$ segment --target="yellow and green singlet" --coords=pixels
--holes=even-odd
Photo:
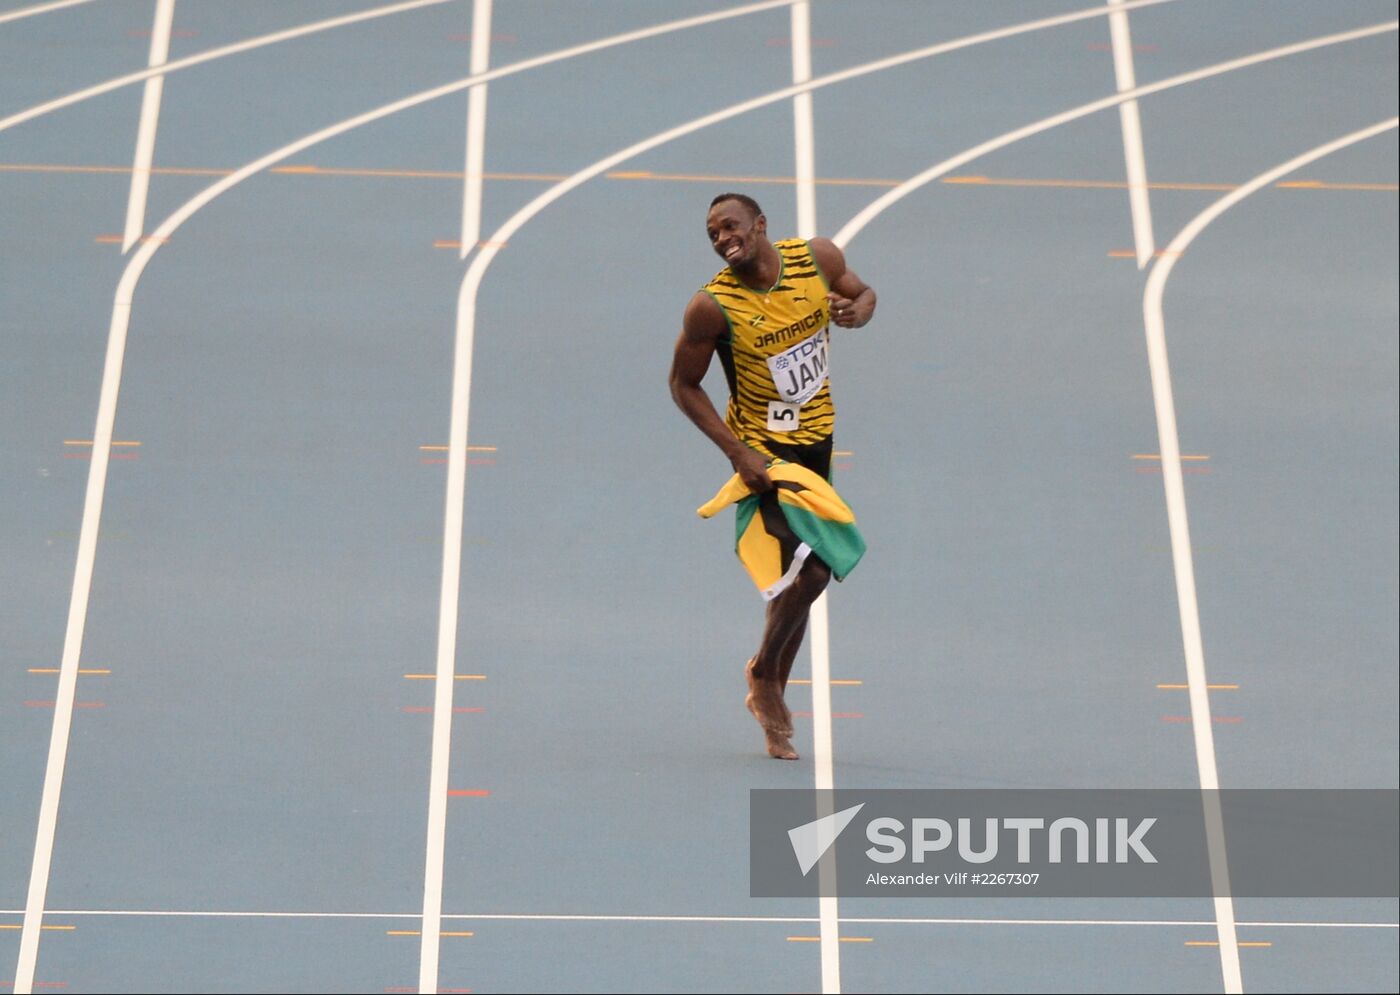
[[[728,322],[728,331],[716,347],[730,390],[725,422],[742,442],[772,457],[766,443],[770,440],[789,445],[808,445],[826,440],[832,435],[835,411],[828,382],[829,337],[828,287],[806,240],[793,239],[774,242],[782,263],[776,284],[766,292],[748,287],[727,267],[702,288],[719,304]]]

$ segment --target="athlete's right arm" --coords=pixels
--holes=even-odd
[[[750,491],[760,492],[772,489],[773,484],[766,470],[766,462],[761,454],[742,443],[719,416],[702,384],[718,343],[729,330],[722,308],[707,294],[699,291],[686,308],[682,331],[677,342],[669,379],[672,398],[689,419],[723,451]]]

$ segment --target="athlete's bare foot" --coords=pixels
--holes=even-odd
[[[770,757],[790,761],[799,759],[798,755],[787,736],[771,730],[765,729],[765,735],[767,750]]]
[[[792,736],[794,731],[791,713],[785,701],[780,682],[775,679],[759,679],[754,676],[753,670],[757,657],[750,659],[746,665],[745,674],[749,692],[744,703],[765,730],[771,729],[786,738]]]

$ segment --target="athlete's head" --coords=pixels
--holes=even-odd
[[[751,268],[758,260],[761,249],[767,244],[766,219],[756,201],[747,195],[732,192],[721,194],[712,200],[707,217],[707,234],[715,251],[732,267],[739,270]]]

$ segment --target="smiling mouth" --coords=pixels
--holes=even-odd
[[[735,243],[724,251],[724,257],[728,260],[732,261],[742,254],[743,246],[739,243]]]

